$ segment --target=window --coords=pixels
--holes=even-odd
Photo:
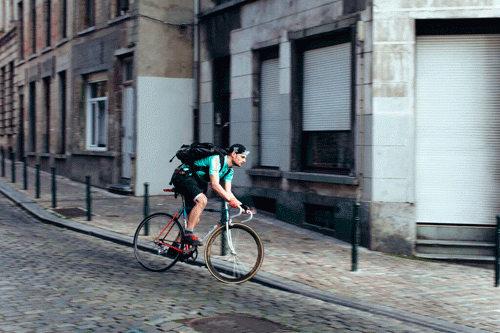
[[[59,78],[60,100],[60,133],[61,131],[60,143],[58,151],[59,154],[66,154],[66,84],[66,71],[59,72]]]
[[[45,39],[45,44],[48,48],[51,44],[51,0],[46,0],[45,3],[44,14],[45,34],[46,32]]]
[[[19,38],[19,45],[20,45],[19,49],[19,53],[20,59],[24,59],[25,56],[24,51],[24,10],[23,3],[21,0],[18,4],[18,18]]]
[[[30,82],[30,86],[29,107],[29,131],[30,145],[29,150],[32,152],[36,152],[36,87],[35,82]]]
[[[309,41],[302,44],[302,51],[300,55],[302,68],[301,84],[302,88],[302,124],[301,133],[302,141],[301,154],[302,170],[319,171],[344,175],[349,175],[353,172],[354,164],[353,106],[352,98],[353,82],[352,78],[353,72],[352,45],[348,31],[324,39]]]
[[[125,58],[123,62],[124,66],[124,81],[127,82],[131,82],[133,79],[133,59],[131,58],[127,58],[126,60]]]
[[[107,115],[108,111],[107,90],[107,81],[89,83],[87,87],[87,150],[107,150]]]
[[[280,166],[281,156],[281,146],[282,134],[279,132],[282,127],[281,120],[283,119],[280,113],[280,83],[278,49],[274,48],[260,52],[260,58],[261,62],[260,71],[260,109],[259,126],[260,140],[259,163],[261,167],[277,168]]]
[[[50,153],[50,127],[51,119],[50,104],[51,106],[50,99],[51,95],[50,90],[50,86],[51,82],[50,77],[47,77],[43,79],[44,92],[45,122],[45,132],[43,135],[43,148],[45,153]]]
[[[30,21],[31,25],[31,53],[34,54],[36,53],[36,29],[37,31],[36,22],[36,0],[31,0],[31,17]]]
[[[85,4],[83,21],[84,29],[87,28],[91,27],[95,25],[95,0],[84,0],[84,6]]]
[[[61,38],[67,38],[67,6],[68,8],[67,0],[61,0],[61,22],[60,26],[61,32]]]
[[[8,134],[14,134],[14,76],[14,72],[15,66],[14,61],[11,61],[9,65],[9,74],[10,72],[9,79],[9,105],[8,109],[10,112],[8,117],[9,121],[10,122],[6,125],[9,126],[9,130]]]
[[[116,0],[116,16],[121,16],[126,14],[129,10],[129,0]]]

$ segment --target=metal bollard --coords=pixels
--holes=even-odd
[[[27,190],[28,188],[28,182],[27,169],[27,165],[26,158],[24,158],[23,163],[23,172],[24,186],[24,190]]]
[[[144,218],[146,218],[150,213],[149,196],[148,192],[148,188],[149,184],[147,182],[145,183],[144,184]]]
[[[86,194],[87,212],[87,221],[91,221],[91,182],[91,178],[90,176],[86,176]]]
[[[1,156],[1,177],[5,177],[5,151],[3,147],[0,148]]]
[[[495,254],[496,255],[495,260],[495,287],[498,287],[500,283],[500,214],[497,218],[497,222],[495,238],[496,239]]]
[[[56,196],[56,169],[55,167],[51,167],[52,183],[52,188],[51,186],[52,192],[52,208],[55,208],[57,203]]]
[[[352,271],[357,271],[358,261],[358,245],[360,236],[359,227],[359,222],[360,220],[359,215],[360,203],[356,202],[354,206],[353,220],[352,239]]]
[[[35,192],[35,196],[37,199],[40,198],[40,165],[38,164],[36,164],[35,169],[36,167],[35,178],[35,186],[36,190]]]
[[[148,182],[144,183],[144,212],[143,210],[144,218],[145,218],[150,214],[149,199],[148,188],[149,184],[147,183]],[[149,235],[149,223],[148,221],[145,225],[144,231],[146,236]]]
[[[10,153],[11,167],[11,182],[14,183],[16,182],[15,167],[15,153],[13,152]]]

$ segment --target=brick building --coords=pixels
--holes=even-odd
[[[191,1],[177,0],[163,1],[115,0],[16,0],[19,19],[18,43],[22,46],[15,64],[17,74],[15,99],[19,100],[18,109],[19,156],[25,156],[30,165],[40,164],[43,171],[55,166],[58,173],[83,182],[86,176],[91,176],[93,184],[119,191],[141,194],[143,182],[154,183],[151,190],[166,185],[155,182],[157,178],[172,171],[167,156],[176,150],[165,152],[165,147],[175,147],[192,140],[192,82],[193,52],[192,39],[193,5]],[[7,90],[4,124],[11,124],[7,121],[11,113],[10,90]],[[8,63],[5,67],[5,76],[10,78]]]
[[[19,57],[18,37],[20,28],[16,23],[17,12],[14,6],[14,1],[3,1],[0,5],[0,145],[4,150],[4,154],[10,156],[10,153],[22,153],[23,146],[22,137],[18,135],[21,131],[18,115],[15,111],[19,96],[17,86],[17,79],[16,61]]]

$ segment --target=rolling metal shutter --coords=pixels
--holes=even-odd
[[[303,101],[303,131],[334,131],[351,130],[351,43],[344,43],[327,47],[305,51],[304,56]]]
[[[496,215],[500,214],[500,35],[458,35],[456,36],[417,36],[416,59],[416,179],[416,222],[467,224],[494,224]]]
[[[261,136],[260,140],[261,146],[261,166],[274,167],[279,167],[281,146],[280,143],[281,138],[280,131],[281,126],[279,116],[280,110],[279,87],[279,58],[267,60],[262,62],[261,73],[261,121],[260,125],[261,131]]]

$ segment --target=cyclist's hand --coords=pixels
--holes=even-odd
[[[235,208],[239,208],[241,205],[241,201],[240,203],[237,199],[233,198],[231,199],[230,199],[229,203],[231,207]]]
[[[246,205],[242,205],[241,207],[245,214],[251,214],[249,213],[253,211],[251,209],[250,207]]]
[[[242,205],[242,208],[246,214],[253,214],[253,215],[257,214],[257,211],[255,207],[251,207],[244,205]]]

